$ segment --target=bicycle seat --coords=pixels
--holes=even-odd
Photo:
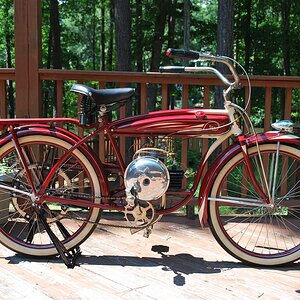
[[[124,88],[102,89],[94,89],[88,86],[80,84],[76,84],[72,86],[71,91],[78,93],[80,93],[90,97],[94,100],[97,106],[99,106],[103,104],[107,105],[115,103],[126,99],[130,97],[134,94],[135,90],[134,88]]]

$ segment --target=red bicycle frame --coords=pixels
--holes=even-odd
[[[94,155],[93,165],[97,166],[102,187],[103,201],[99,204],[84,200],[55,197],[45,194],[46,189],[58,168],[63,164],[72,152],[76,149],[83,151],[91,151],[86,142],[103,131],[111,144],[117,160],[117,164],[122,174],[124,174],[126,166],[115,138],[122,136],[147,137],[165,136],[179,138],[188,138],[193,137],[217,139],[203,156],[197,171],[192,188],[187,191],[168,191],[166,195],[175,194],[180,194],[184,197],[182,201],[169,208],[156,211],[157,214],[167,214],[175,211],[189,202],[192,198],[200,182],[201,176],[203,179],[198,200],[201,224],[205,225],[207,218],[207,202],[209,190],[215,175],[221,167],[224,161],[234,156],[238,152],[243,151],[247,169],[251,179],[256,187],[265,203],[269,203],[269,198],[256,181],[252,168],[247,157],[247,148],[257,143],[264,143],[276,140],[291,144],[299,143],[299,139],[276,133],[267,133],[263,135],[244,137],[234,121],[234,110],[229,106],[223,110],[203,109],[187,109],[159,111],[122,119],[110,122],[106,116],[101,118],[101,122],[94,124],[96,129],[86,136],[81,138],[60,127],[46,125],[50,123],[60,124],[71,123],[79,126],[79,122],[75,119],[63,118],[12,119],[0,120],[0,128],[4,129],[5,126],[9,126],[10,132],[0,140],[3,145],[7,140],[12,139],[18,152],[24,168],[30,177],[26,159],[18,142],[18,137],[33,132],[43,134],[56,135],[71,143],[72,147],[58,160],[45,179],[40,189],[36,191],[33,181],[30,180],[36,204],[40,205],[44,202],[58,202],[62,204],[68,204],[105,209],[124,210],[124,207],[113,204],[109,200],[111,193],[104,173],[105,165]],[[221,143],[232,136],[238,136],[233,144],[220,154],[203,178],[203,171],[208,159]]]

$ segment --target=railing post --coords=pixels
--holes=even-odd
[[[41,14],[41,0],[15,0],[14,4],[15,14],[15,58],[16,66],[15,70],[16,88],[16,117],[40,117],[42,112],[42,107],[40,99],[40,93],[39,70],[41,59],[40,51],[41,53],[41,24],[40,20]]]

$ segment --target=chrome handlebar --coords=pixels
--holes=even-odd
[[[226,85],[230,88],[225,92],[229,92],[234,89],[239,89],[241,86],[240,79],[236,70],[232,64],[228,57],[222,56],[216,56],[208,54],[198,52],[190,50],[176,49],[170,48],[166,51],[166,55],[171,58],[181,58],[189,60],[208,61],[223,63],[228,67],[233,77],[234,81],[230,82],[223,74],[216,69],[212,67],[195,67],[173,66],[166,66],[160,67],[160,72],[166,72],[170,73],[177,72],[175,73],[181,72],[179,73],[186,72],[208,72],[213,73]]]

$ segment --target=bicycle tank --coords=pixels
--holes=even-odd
[[[165,110],[150,112],[146,114],[120,119],[112,122],[110,127],[116,135],[141,136],[173,135],[171,137],[192,137],[202,135],[219,135],[228,132],[230,128],[229,124],[229,118],[225,110],[199,109],[179,109],[175,110]]]

